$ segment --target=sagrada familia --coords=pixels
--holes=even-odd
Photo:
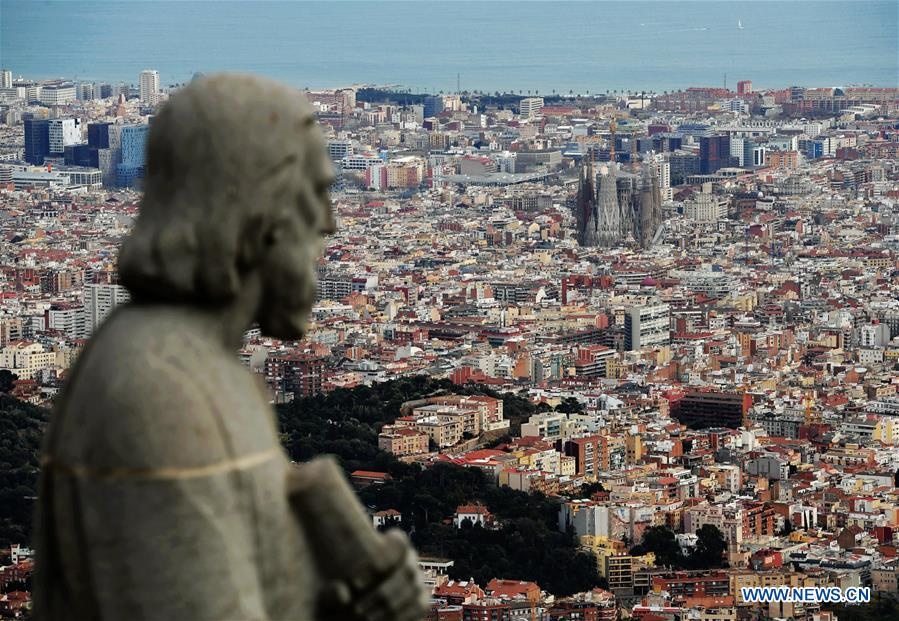
[[[579,242],[583,246],[608,248],[621,244],[637,244],[644,249],[650,246],[662,222],[661,197],[658,175],[654,167],[646,163],[639,174],[617,171],[617,164],[613,161],[603,164],[597,172],[591,160],[582,165],[575,210]]]

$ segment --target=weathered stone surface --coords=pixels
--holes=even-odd
[[[405,538],[376,533],[333,460],[321,459],[298,467],[290,464],[278,442],[273,413],[260,388],[234,356],[243,332],[255,322],[272,337],[297,338],[302,335],[315,294],[315,266],[325,237],[336,226],[327,191],[333,175],[311,110],[297,92],[266,79],[224,73],[196,80],[165,103],[151,128],[145,196],[137,224],[120,255],[121,280],[132,292],[133,302],[116,310],[88,343],[59,400],[46,438],[37,517],[35,611],[38,619],[181,620],[303,619],[417,619],[422,616],[424,595],[411,548]]]

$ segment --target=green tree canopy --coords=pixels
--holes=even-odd
[[[722,566],[723,560],[723,556],[727,548],[727,544],[720,530],[715,526],[710,524],[706,524],[696,531],[697,538],[697,543],[689,558],[689,565],[696,569],[713,568],[718,568]]]
[[[10,393],[14,387],[14,382],[19,379],[17,375],[8,369],[2,369],[0,372],[0,393]]]
[[[673,530],[663,526],[652,526],[645,530],[640,543],[631,548],[631,554],[639,556],[650,552],[654,554],[658,565],[679,568],[685,568],[685,559],[677,542]]]
[[[29,544],[38,476],[40,446],[49,416],[48,411],[5,395],[0,395],[0,548],[7,548],[12,543]]]
[[[580,413],[584,411],[584,407],[582,403],[575,398],[571,397],[567,397],[556,407],[556,411],[564,413]]]

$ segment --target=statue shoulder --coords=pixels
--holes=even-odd
[[[101,329],[77,363],[51,420],[53,445],[46,448],[62,461],[85,463],[102,468],[202,467],[216,463],[233,452],[229,428],[222,418],[228,416],[227,395],[239,380],[239,365],[220,352],[218,363],[206,344],[163,322],[135,322],[120,313]]]

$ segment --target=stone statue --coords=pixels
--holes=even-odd
[[[427,601],[413,550],[401,532],[378,534],[332,459],[324,458],[292,466],[279,445],[273,413],[258,384],[235,356],[245,330],[256,322],[266,334],[283,339],[301,338],[315,297],[316,266],[325,236],[336,229],[328,192],[334,175],[310,107],[298,92],[268,80],[231,73],[198,78],[172,96],[153,120],[149,138],[145,193],[136,226],[120,251],[119,272],[134,301],[115,310],[90,341],[73,370],[53,415],[45,443],[37,515],[35,610],[37,619],[202,621],[209,620],[414,620],[422,618]]]

